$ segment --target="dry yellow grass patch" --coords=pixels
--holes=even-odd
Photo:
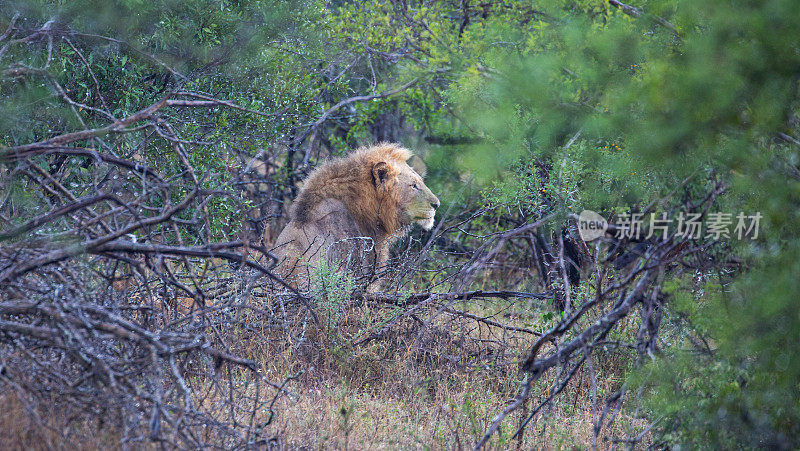
[[[36,405],[26,405],[12,392],[0,394],[0,449],[9,451],[68,450],[78,449],[85,450],[107,450],[120,448],[119,437],[116,430],[107,424],[103,425],[73,415],[74,419],[65,411],[57,405],[56,401],[42,402]]]
[[[278,415],[274,428],[283,434],[289,446],[310,449],[341,449],[364,450],[397,449],[470,449],[483,433],[490,419],[503,408],[509,394],[492,390],[490,381],[464,378],[463,384],[436,384],[436,390],[426,387],[406,393],[391,392],[382,387],[347,388],[343,382],[327,381],[316,385],[294,386],[298,396],[285,399],[277,404]],[[560,402],[557,407],[538,416],[525,431],[522,449],[567,449],[592,447],[594,417],[588,397],[581,397],[575,406]],[[622,415],[612,426],[611,430],[604,429],[598,441],[598,449],[607,449],[612,443],[602,440],[605,435],[624,437],[631,432],[636,433],[646,427],[647,422]],[[521,414],[516,412],[505,421],[502,431],[503,437],[494,437],[489,446],[495,449],[516,448],[519,442],[508,439],[516,430]]]

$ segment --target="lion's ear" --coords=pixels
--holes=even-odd
[[[384,183],[388,178],[390,170],[391,169],[388,163],[382,161],[377,163],[373,167],[372,172],[373,178],[373,182],[376,187]]]
[[[427,172],[427,167],[422,158],[416,155],[412,155],[407,161],[407,164],[413,169],[421,176],[424,177]]]

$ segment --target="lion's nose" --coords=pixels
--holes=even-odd
[[[431,206],[435,209],[437,209],[440,205],[440,201],[437,199],[439,198],[434,198],[431,202]]]

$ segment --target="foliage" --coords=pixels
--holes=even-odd
[[[689,243],[706,252],[695,267],[677,262],[661,290],[665,321],[655,354],[627,354],[593,354],[628,375],[627,390],[644,393],[647,419],[658,422],[656,444],[696,447],[798,447],[800,437],[798,275],[800,271],[800,195],[798,93],[800,89],[800,15],[793,0],[726,1],[648,0],[633,5],[603,0],[484,1],[288,1],[129,0],[113,1],[3,1],[0,28],[18,33],[0,41],[0,151],[79,130],[100,128],[179,92],[226,100],[242,108],[166,108],[161,119],[175,126],[172,137],[131,129],[105,141],[93,138],[79,141],[82,146],[148,165],[169,181],[169,189],[147,193],[143,218],[185,197],[194,185],[207,197],[176,214],[173,229],[137,229],[130,234],[143,243],[206,245],[236,239],[244,213],[263,209],[253,221],[278,226],[302,179],[320,160],[378,140],[401,141],[427,157],[429,186],[442,196],[442,231],[401,240],[394,253],[422,251],[394,268],[396,293],[366,311],[369,339],[410,340],[418,351],[408,362],[435,354],[433,318],[455,304],[411,295],[415,291],[541,287],[543,292],[571,292],[574,306],[591,301],[593,288],[622,279],[624,271],[594,271],[618,256],[624,244],[585,248],[595,264],[574,287],[561,288],[565,273],[549,278],[537,261],[549,248],[564,251],[572,216],[587,207],[617,221],[623,212],[667,212],[671,219],[696,207],[704,212],[762,213],[758,238],[717,242],[702,237]],[[73,199],[93,195],[106,169],[88,156],[68,157],[43,152],[25,160],[25,172],[9,160],[0,161],[2,232],[23,225],[32,217],[63,205],[62,194],[34,191],[31,173],[54,174]],[[349,321],[354,280],[324,265],[314,272],[313,307],[323,314],[326,330],[348,347],[339,325]],[[86,237],[68,233],[75,221],[63,218],[3,243],[63,247]],[[570,318],[554,301],[552,307],[519,309],[520,326],[547,330]],[[488,414],[469,397],[452,405],[466,418],[462,427],[478,441]],[[255,182],[245,180],[239,169],[262,157],[271,170]],[[639,324],[614,326],[606,339],[634,343]],[[121,174],[113,189],[138,197],[139,175]],[[388,333],[390,328],[410,318],[425,326],[405,337]],[[340,401],[346,445],[352,425],[352,404]],[[176,142],[182,144],[199,179],[191,185]],[[570,327],[565,341],[602,316],[602,310]],[[306,316],[299,333],[284,323],[290,342],[305,345]],[[531,236],[509,238],[506,233],[541,221]],[[198,299],[205,297],[201,281],[179,285]],[[423,322],[413,301],[437,312]],[[480,302],[464,300],[463,310],[476,309],[486,321]],[[241,190],[269,184],[260,197]],[[513,439],[504,430],[497,440],[507,446]],[[18,36],[35,36],[30,42],[6,43]],[[442,354],[469,369],[455,352]],[[359,355],[354,345],[346,357]]]
[[[797,136],[799,17],[791,1],[748,2],[648,2],[647,13],[638,19],[613,8],[599,13],[566,9],[556,2],[538,4],[552,19],[543,30],[528,29],[531,38],[547,46],[530,46],[528,52],[495,51],[504,57],[489,81],[482,80],[480,73],[464,77],[454,89],[469,125],[487,141],[462,158],[485,179],[493,178],[517,158],[532,158],[556,170],[566,154],[578,164],[591,169],[579,174],[576,197],[582,204],[599,211],[613,211],[622,206],[641,208],[651,202],[667,212],[683,195],[713,180],[722,180],[727,192],[714,207],[719,211],[760,211],[766,218],[757,241],[733,243],[734,251],[746,261],[742,274],[731,273],[718,265],[701,284],[723,283],[727,288],[695,299],[701,308],[674,307],[714,341],[710,356],[697,356],[680,346],[669,349],[647,370],[658,394],[652,410],[668,417],[662,424],[668,440],[691,445],[797,447],[800,412],[797,402],[798,360],[794,345],[800,336],[796,302],[798,246],[798,199],[797,144],[777,137],[778,132]],[[567,197],[561,192],[552,208],[563,208]],[[520,199],[529,196],[529,190],[519,189]],[[559,183],[560,190],[568,190],[569,183]]]
[[[339,320],[346,303],[349,299],[353,289],[354,283],[352,275],[336,270],[336,268],[329,266],[325,260],[323,260],[312,269],[311,281],[312,285],[312,290],[319,309],[323,314],[326,322],[325,326],[330,333],[335,334],[339,325]]]

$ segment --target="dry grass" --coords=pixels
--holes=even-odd
[[[316,381],[309,377],[291,386],[292,396],[280,398],[274,407],[278,415],[270,427],[270,435],[279,434],[289,449],[339,449],[362,450],[391,449],[470,449],[484,431],[489,419],[503,407],[514,390],[498,390],[500,383],[489,374],[465,374],[446,380],[417,382],[407,379],[411,373],[405,372],[376,383],[354,387],[346,380],[334,377]],[[53,418],[53,410],[40,406],[39,410],[61,428],[52,429],[42,426],[15,396],[6,394],[0,398],[0,450],[58,450],[77,449],[94,450],[119,448],[118,436],[94,422],[67,422],[65,418]],[[522,449],[570,449],[591,447],[594,416],[588,391],[583,387],[576,386],[563,396],[555,408],[538,417],[526,430]],[[646,422],[623,416],[601,434],[621,437],[638,432],[646,426]],[[515,448],[518,442],[508,440],[521,416],[516,413],[503,428],[503,441],[496,437],[489,446],[494,449]],[[537,400],[546,394],[547,387],[540,387]],[[598,448],[607,449],[610,443],[600,441]]]
[[[354,348],[351,344],[370,330],[380,329],[392,315],[392,309],[354,305],[334,317],[320,312],[321,329],[308,319],[294,321],[289,340],[285,329],[258,329],[259,318],[255,316],[247,322],[255,327],[249,330],[225,330],[225,339],[233,342],[238,353],[260,361],[266,379],[278,383],[302,370],[302,376],[287,385],[290,395],[276,398],[274,421],[263,430],[263,437],[278,437],[289,449],[471,449],[496,414],[517,394],[521,377],[514,356],[525,355],[534,337],[523,335],[508,336],[491,327],[469,323],[445,314],[431,322],[420,340],[420,321],[409,317],[397,322],[382,338]],[[554,405],[536,416],[525,431],[522,444],[510,439],[523,415],[520,410],[511,415],[489,443],[490,448],[555,449],[591,448],[594,422],[603,405],[593,406],[590,374],[585,366],[557,398]],[[0,449],[109,449],[119,447],[118,436],[94,419],[68,420],[66,415],[48,418],[55,429],[44,428],[14,395],[4,395],[0,402],[8,406],[0,412]],[[623,358],[597,350],[592,364],[596,373],[597,403],[619,387],[627,365]],[[639,433],[647,424],[623,412],[612,425],[601,432],[597,448],[606,449],[611,444],[602,437],[626,437]],[[530,305],[514,310],[502,306],[504,320],[528,328],[532,318]],[[549,394],[555,375],[550,373],[536,384],[528,406],[535,406]],[[491,314],[491,305],[460,305],[483,316]],[[48,416],[57,404],[44,403],[32,410]],[[258,422],[266,422],[270,412],[260,412]],[[419,312],[423,318],[432,311]]]
[[[26,404],[11,391],[0,395],[0,449],[9,451],[24,450],[70,450],[74,449],[91,450],[120,449],[119,436],[116,430],[109,424],[104,424],[98,419],[86,419],[70,411],[55,399],[35,404]]]
[[[303,376],[289,385],[292,395],[279,398],[275,408],[277,415],[267,435],[280,435],[291,449],[471,449],[483,433],[491,420],[517,394],[522,376],[512,356],[525,355],[533,338],[521,337],[506,340],[503,352],[509,356],[505,365],[489,365],[492,353],[486,350],[492,345],[498,353],[499,346],[480,341],[496,336],[497,331],[483,326],[463,329],[446,314],[429,326],[436,332],[428,334],[421,349],[412,346],[419,330],[419,323],[410,319],[399,322],[389,334],[365,346],[350,347],[346,344],[367,325],[375,325],[376,312],[358,307],[345,311],[336,330],[312,332],[307,325],[306,334],[322,343],[319,347],[301,351],[278,340],[254,340],[250,343],[258,349],[268,379],[279,382],[287,375],[303,370]],[[589,369],[583,368],[557,399],[553,407],[538,414],[525,431],[521,449],[591,448],[594,422],[604,406],[592,404],[592,385]],[[627,366],[623,357],[598,350],[594,359],[598,403],[620,386]],[[597,445],[602,450],[612,445],[602,437],[622,438],[637,434],[647,426],[647,421],[635,419],[623,412],[610,427],[604,427]],[[523,412],[515,412],[504,424],[501,436],[495,436],[490,443],[490,448],[501,449],[518,446],[517,440],[510,441]],[[540,381],[533,391],[530,405],[535,406],[549,395],[555,375],[551,374]],[[474,363],[465,365],[452,363],[452,356],[475,356]],[[463,331],[470,340],[459,339]]]
[[[315,449],[470,449],[480,437],[491,419],[514,393],[510,390],[496,390],[498,382],[486,374],[462,376],[450,382],[437,381],[423,385],[411,383],[405,390],[396,389],[405,382],[402,374],[395,383],[354,387],[341,380],[328,380],[313,384],[308,382],[292,387],[297,394],[278,403],[280,414],[274,427],[282,433],[291,447]],[[524,436],[522,449],[590,448],[592,443],[594,417],[588,392],[577,387],[551,410],[539,416],[529,426]],[[616,421],[610,430],[604,430],[602,434],[623,437],[632,431],[639,432],[647,423],[624,416]],[[493,448],[500,449],[517,446],[517,441],[508,441],[521,417],[517,412],[503,428],[503,438],[495,437],[489,445]],[[542,399],[548,387],[540,387],[534,399]],[[599,448],[605,448],[610,444],[600,441]]]

